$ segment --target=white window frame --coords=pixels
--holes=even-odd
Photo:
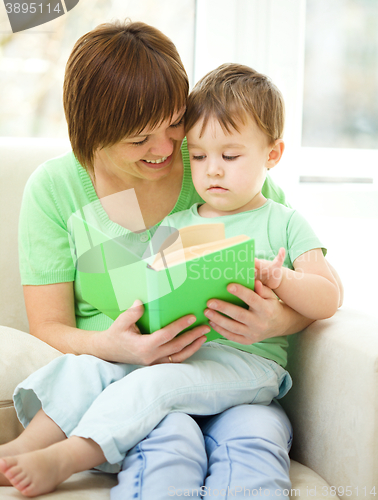
[[[345,149],[335,148],[310,148],[301,146],[302,127],[306,0],[227,0],[197,0],[193,80],[196,81],[208,71],[225,62],[237,62],[248,65],[270,76],[283,93],[286,107],[286,118],[285,137],[286,149],[282,162],[286,168],[277,167],[274,176],[284,189],[302,181],[320,181],[323,186],[328,181],[329,185],[343,184],[354,189],[376,189],[378,184],[378,150]],[[372,179],[374,184],[367,184]]]

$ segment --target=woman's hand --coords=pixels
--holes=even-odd
[[[133,306],[119,316],[106,332],[98,332],[98,337],[96,342],[100,357],[109,361],[133,364],[150,365],[169,362],[179,363],[193,355],[207,339],[204,335],[211,330],[207,325],[201,325],[176,337],[179,333],[195,322],[194,315],[185,316],[157,331],[147,335],[141,334],[136,324],[144,312],[144,307],[140,301],[135,301]]]
[[[268,338],[286,335],[300,331],[314,321],[302,316],[280,301],[271,289],[263,285],[260,281],[256,280],[255,285],[255,291],[238,284],[229,284],[227,290],[242,300],[248,305],[248,309],[217,299],[212,299],[208,301],[205,313],[212,328],[229,340],[248,345],[261,341]]]

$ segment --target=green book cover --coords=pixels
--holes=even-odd
[[[166,228],[159,228],[148,242],[136,233],[130,232],[115,238],[108,235],[87,215],[79,212],[70,217],[70,225],[72,240],[72,254],[76,263],[77,277],[80,282],[82,298],[94,307],[114,320],[139,298],[144,304],[145,312],[137,324],[142,333],[150,333],[159,329],[187,314],[194,314],[198,320],[189,328],[209,322],[203,313],[208,299],[217,298],[245,307],[245,303],[227,291],[227,283],[236,282],[253,289],[254,283],[254,241],[245,236],[243,241],[234,242],[238,237],[223,241],[220,245],[232,245],[225,248],[215,249],[219,245],[212,238],[219,238],[219,225],[224,230],[223,224],[209,224],[176,230],[170,236],[168,241],[174,243],[172,247],[177,252],[169,254],[169,249],[163,242]],[[155,270],[153,261],[155,254],[161,257],[160,262],[164,266],[159,270]],[[190,241],[194,241],[194,245],[189,250],[189,260],[182,260]],[[222,337],[212,329],[207,336],[209,340]],[[177,262],[170,262],[172,255],[176,255]],[[211,226],[217,226],[212,235]],[[201,256],[200,248],[206,253]],[[206,243],[201,245],[202,238]]]
[[[137,233],[129,233],[116,237],[107,234],[81,213],[70,216],[69,226],[72,240],[71,251],[76,267],[77,278],[80,284],[82,298],[94,307],[114,320],[124,311],[130,307],[137,297],[143,302],[148,301],[146,277],[146,262],[141,258],[148,247],[148,242],[138,243]]]
[[[145,305],[146,313],[139,322],[140,331],[155,331],[187,314],[194,314],[197,318],[195,323],[188,328],[189,329],[201,324],[208,324],[208,318],[203,314],[209,299],[221,299],[245,307],[245,303],[235,296],[229,293],[226,288],[229,283],[236,282],[252,289],[254,285],[254,240],[248,239],[228,247],[214,251],[192,260],[181,262],[157,271],[148,265],[147,272],[147,287],[150,292],[150,299]],[[212,329],[207,336],[208,341],[222,337]],[[175,283],[182,283],[176,287]]]

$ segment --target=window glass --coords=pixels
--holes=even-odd
[[[305,63],[304,86],[302,146],[313,147],[357,148],[378,149],[378,0],[307,0],[306,17]]]
[[[62,92],[65,64],[74,44],[78,38],[98,25],[112,20],[129,18],[133,21],[143,21],[158,28],[171,38],[177,47],[189,76],[192,74],[194,36],[195,0],[118,0],[81,0],[78,4],[66,14],[46,24],[21,32],[13,34],[11,30],[3,1],[0,6],[0,136],[67,137],[67,132],[62,103]]]

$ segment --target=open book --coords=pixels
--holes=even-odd
[[[229,283],[236,282],[251,288],[254,286],[254,241],[245,235],[241,235],[225,239],[224,224],[202,224],[204,225],[189,226],[179,230],[165,241],[152,264],[148,265],[146,277],[149,294],[149,300],[146,306],[146,312],[140,321],[140,328],[144,331],[156,331],[182,316],[192,313],[196,316],[197,320],[190,328],[208,322],[203,312],[209,299],[216,298],[244,306],[246,305],[236,297],[228,292],[226,288]],[[212,330],[207,336],[209,340],[221,337],[218,333]]]
[[[112,239],[96,226],[91,224],[79,214],[74,214],[70,221],[75,252],[76,267],[81,286],[82,298],[97,309],[113,319],[131,306],[136,299],[141,299],[146,310],[138,323],[141,333],[150,333],[159,329],[187,314],[194,314],[198,320],[189,328],[209,322],[203,313],[208,299],[217,298],[246,307],[242,301],[227,291],[226,285],[234,281],[252,289],[254,285],[254,241],[248,237],[243,235],[225,239],[224,224],[206,224],[186,227],[179,230],[169,227],[160,226],[151,238],[139,237],[147,233],[129,233]],[[221,337],[218,333],[212,330],[207,336],[209,341]]]

